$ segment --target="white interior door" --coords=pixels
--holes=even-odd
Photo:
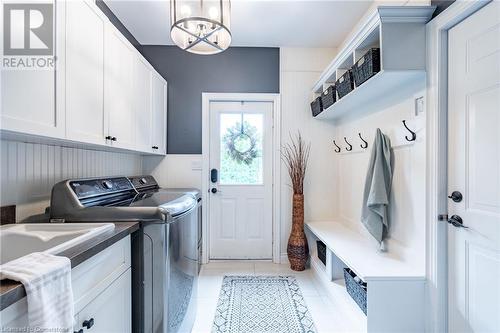
[[[210,208],[209,224],[210,228],[210,259],[272,259],[272,120],[273,104],[269,102],[210,102],[210,187],[211,191],[209,200]]]
[[[448,187],[450,194],[454,191],[461,192],[462,200],[456,192],[454,199],[450,198],[448,207],[449,215],[454,215],[455,225],[449,224],[448,234],[449,332],[500,332],[500,3],[494,1],[453,28],[449,32],[449,138]],[[460,217],[466,228],[460,227],[457,217]]]

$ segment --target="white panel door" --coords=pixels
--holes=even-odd
[[[117,30],[110,26],[106,28],[105,43],[105,47],[104,104],[107,123],[105,130],[112,140],[107,141],[116,147],[133,149],[135,144],[134,140],[135,134],[135,110],[132,97],[133,89],[133,69],[135,56],[133,48]]]
[[[211,102],[210,107],[210,167],[214,177],[211,181],[209,229],[210,229],[210,259],[272,259],[272,118],[273,106],[271,102]]]
[[[1,75],[1,96],[0,100],[1,120],[1,128],[7,130],[51,137],[61,138],[65,137],[64,98],[59,98],[60,103],[56,101],[56,83],[58,87],[64,87],[64,43],[65,33],[64,29],[65,17],[65,1],[51,1],[54,5],[53,17],[54,29],[54,47],[57,58],[54,69],[39,69],[35,70],[29,69],[25,70],[21,69],[7,70],[2,68]]]
[[[67,1],[66,28],[66,125],[66,137],[70,139],[83,142],[101,144],[105,143],[103,90],[104,78],[104,19],[95,5],[86,1]]]
[[[448,229],[449,325],[449,332],[500,332],[500,2],[493,2],[488,5],[450,30],[449,35],[449,121],[449,137],[448,188],[450,194],[455,191],[460,192],[462,199],[457,193],[449,200],[448,211],[456,226],[450,224]],[[467,228],[460,227],[459,217]]]
[[[136,57],[135,64],[135,90],[134,94],[135,98],[135,115],[136,149],[141,151],[148,152],[152,152],[152,129],[152,73],[148,66],[138,57]]]
[[[167,85],[158,74],[153,74],[152,81],[152,108],[153,112],[152,127],[152,152],[164,154],[166,153],[166,129],[167,95]]]
[[[132,331],[131,326],[131,270],[130,268],[118,278],[100,294],[78,313],[78,317],[79,323],[75,326],[87,330],[87,326],[84,327],[83,324],[89,324],[92,319],[92,326],[88,330],[94,333],[127,333]]]

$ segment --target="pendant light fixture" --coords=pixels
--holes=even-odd
[[[230,0],[170,0],[171,26],[171,38],[174,43],[182,49],[192,53],[206,55],[215,54],[223,51],[228,48],[231,42],[230,23]]]

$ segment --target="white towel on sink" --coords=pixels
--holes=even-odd
[[[0,266],[0,279],[11,279],[22,283],[26,291],[27,297],[29,325],[31,329],[38,329],[39,331],[68,332],[72,332],[73,328],[74,307],[71,280],[71,264],[69,258],[44,253],[36,252],[14,260]]]

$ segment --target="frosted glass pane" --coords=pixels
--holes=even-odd
[[[262,168],[263,114],[234,113],[220,114],[220,184],[225,185],[258,185],[263,183],[263,172]]]

